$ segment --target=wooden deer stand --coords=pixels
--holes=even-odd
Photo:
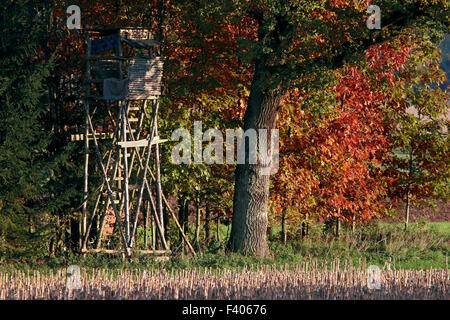
[[[158,54],[161,45],[150,38],[150,34],[144,29],[86,29],[87,52],[85,112],[84,134],[71,135],[73,141],[84,141],[84,200],[82,208],[82,252],[118,252],[117,244],[109,244],[110,248],[101,248],[102,239],[107,237],[107,227],[109,223],[112,227],[109,233],[118,235],[125,255],[130,258],[132,250],[144,253],[167,253],[170,249],[165,236],[163,206],[169,211],[180,231],[191,253],[195,253],[162,191],[160,165],[160,144],[168,140],[160,139],[158,133],[158,98],[161,94],[161,82],[163,67],[163,59]],[[92,151],[96,156],[102,179],[101,185],[94,191],[95,195],[89,194],[90,158]],[[144,230],[144,250],[134,250],[139,217],[143,218]],[[128,45],[130,54],[136,49],[149,52],[146,57],[123,56],[122,43]],[[150,218],[152,229],[152,250],[148,250],[147,233]],[[95,227],[97,231],[97,236],[94,240],[90,232]],[[151,105],[151,115],[146,110]],[[107,114],[107,124],[105,124],[105,114]],[[104,55],[112,51],[113,55]],[[90,204],[89,199],[96,199]],[[91,151],[91,142],[94,147]]]

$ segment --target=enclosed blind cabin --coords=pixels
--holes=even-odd
[[[91,29],[86,31],[87,54],[86,61],[86,84],[84,132],[72,135],[72,141],[84,141],[84,200],[82,210],[82,251],[96,251],[117,252],[122,249],[128,257],[136,248],[143,252],[165,252],[170,249],[165,237],[164,204],[175,220],[176,219],[161,189],[160,154],[159,144],[168,141],[160,138],[158,132],[158,98],[161,94],[161,82],[163,70],[163,59],[160,55],[160,44],[151,38],[150,33],[144,29]],[[183,235],[188,247],[192,248],[184,234]]]

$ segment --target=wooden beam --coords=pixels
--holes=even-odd
[[[114,202],[113,193],[110,186],[107,173],[103,164],[101,153],[96,139],[94,134],[94,138],[93,140],[96,151],[98,157],[98,161],[107,189],[109,198],[110,198],[116,218],[122,240],[124,246],[124,250],[127,257],[131,256],[130,255],[130,249],[126,240],[122,227],[120,220],[120,215],[118,211]],[[89,113],[89,104],[86,104],[85,108],[87,117],[89,124],[89,128],[91,132],[95,132],[92,123]]]
[[[149,141],[145,139],[141,139],[143,140],[134,141],[118,142],[118,145],[122,147],[122,148],[141,147],[146,147],[149,145]],[[151,145],[167,142],[169,140],[167,139],[159,139],[159,137],[155,137],[151,142]]]

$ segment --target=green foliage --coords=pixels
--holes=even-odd
[[[50,11],[39,1],[26,0],[3,3],[0,12],[2,33],[0,37],[1,46],[0,77],[2,81],[0,85],[0,187],[2,191],[0,198],[0,256],[19,261],[26,260],[30,255],[39,260],[45,255],[49,245],[49,241],[65,231],[61,227],[62,210],[66,210],[72,206],[73,200],[79,196],[74,191],[76,171],[72,158],[74,153],[73,146],[67,146],[64,136],[55,134],[56,131],[61,132],[61,119],[54,120],[55,104],[59,103],[58,98],[62,96],[56,92],[53,83],[56,62],[56,56],[49,47],[48,18]]]
[[[400,70],[397,83],[393,92],[393,102],[386,110],[385,115],[387,123],[391,124],[388,135],[392,142],[392,161],[385,163],[387,172],[398,179],[390,188],[391,199],[405,199],[407,194],[411,201],[420,204],[431,204],[438,200],[445,202],[449,199],[450,189],[450,163],[448,131],[449,124],[448,115],[448,109],[449,93],[447,88],[442,88],[438,85],[445,82],[445,74],[440,68],[441,55],[438,44],[442,38],[442,34],[436,32],[417,30],[415,39],[416,43],[410,57],[408,64]]]
[[[16,2],[2,4],[0,11],[0,20],[2,32],[0,36],[1,49],[0,76],[2,80],[0,87],[1,96],[0,101],[0,187],[2,191],[0,200],[0,252],[20,252],[24,253],[34,245],[39,247],[39,242],[46,233],[48,222],[42,211],[42,199],[46,194],[45,188],[51,176],[51,161],[47,160],[46,149],[49,142],[50,134],[46,129],[41,120],[46,116],[45,98],[45,80],[49,73],[50,64],[42,62],[42,57],[38,47],[43,43],[46,29],[41,20],[36,18],[37,11],[34,7],[37,3],[33,1],[24,1],[20,3]]]
[[[410,229],[405,232],[401,224],[373,222],[359,228],[352,234],[349,230],[343,229],[341,237],[337,238],[331,233],[323,235],[323,224],[312,224],[308,236],[302,240],[290,241],[285,245],[274,239],[269,244],[274,256],[262,259],[231,253],[224,253],[224,243],[213,242],[195,257],[181,254],[173,254],[168,261],[158,261],[154,255],[142,255],[134,257],[131,262],[123,261],[120,255],[91,254],[83,256],[69,254],[65,256],[43,258],[40,263],[33,262],[17,264],[12,264],[2,267],[2,270],[17,268],[27,270],[37,269],[42,270],[53,270],[66,267],[72,264],[76,264],[88,270],[95,268],[107,268],[115,270],[139,268],[152,269],[163,268],[167,270],[207,268],[216,269],[229,268],[237,270],[268,264],[279,266],[294,265],[307,261],[331,262],[340,259],[341,265],[346,261],[351,261],[355,266],[364,262],[368,265],[374,264],[383,267],[389,260],[392,268],[413,269],[417,270],[431,268],[446,268],[446,258],[450,253],[450,223],[430,223],[424,222],[412,223]]]

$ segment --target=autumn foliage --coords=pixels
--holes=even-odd
[[[447,135],[448,88],[438,87],[447,80],[439,67],[440,58],[439,43],[445,30],[418,24],[413,28],[402,26],[402,32],[395,36],[382,34],[389,40],[359,48],[361,43],[384,32],[367,30],[363,16],[370,1],[313,1],[314,5],[299,1],[111,1],[74,0],[69,4],[81,6],[83,28],[143,27],[150,30],[153,37],[162,43],[161,53],[164,58],[163,94],[160,99],[160,135],[167,139],[176,128],[191,129],[194,121],[201,120],[206,128],[229,129],[243,126],[258,60],[263,87],[257,94],[265,95],[264,89],[275,88],[285,96],[275,114],[280,140],[280,160],[278,173],[271,177],[269,215],[272,224],[279,224],[281,214],[293,225],[305,221],[335,219],[358,223],[385,216],[401,206],[405,198],[422,203],[449,199],[449,147]],[[83,132],[83,102],[86,56],[83,30],[67,30],[66,24],[68,1],[49,1],[41,11],[49,13],[45,38],[35,45],[30,60],[39,63],[52,63],[52,70],[43,82],[45,95],[42,104],[49,115],[43,126],[53,134],[44,152],[51,160],[63,157],[65,162],[55,166],[45,185],[45,195],[54,197],[54,208],[41,219],[54,231],[48,242],[60,243],[65,232],[75,234],[81,199],[81,168],[82,148],[70,140],[70,135]],[[182,166],[172,164],[170,160],[172,143],[162,146],[163,189],[178,201],[190,203],[198,208],[209,209],[217,221],[230,223],[233,205],[234,166],[197,164]],[[446,7],[439,1],[417,1],[423,4],[415,13],[436,6]],[[99,123],[109,124],[107,108],[98,108]],[[348,54],[349,59],[335,64],[337,53]],[[401,11],[396,3],[388,13]],[[92,179],[102,179],[95,172]],[[413,1],[406,6],[415,9]],[[408,110],[416,108],[415,116]]]

